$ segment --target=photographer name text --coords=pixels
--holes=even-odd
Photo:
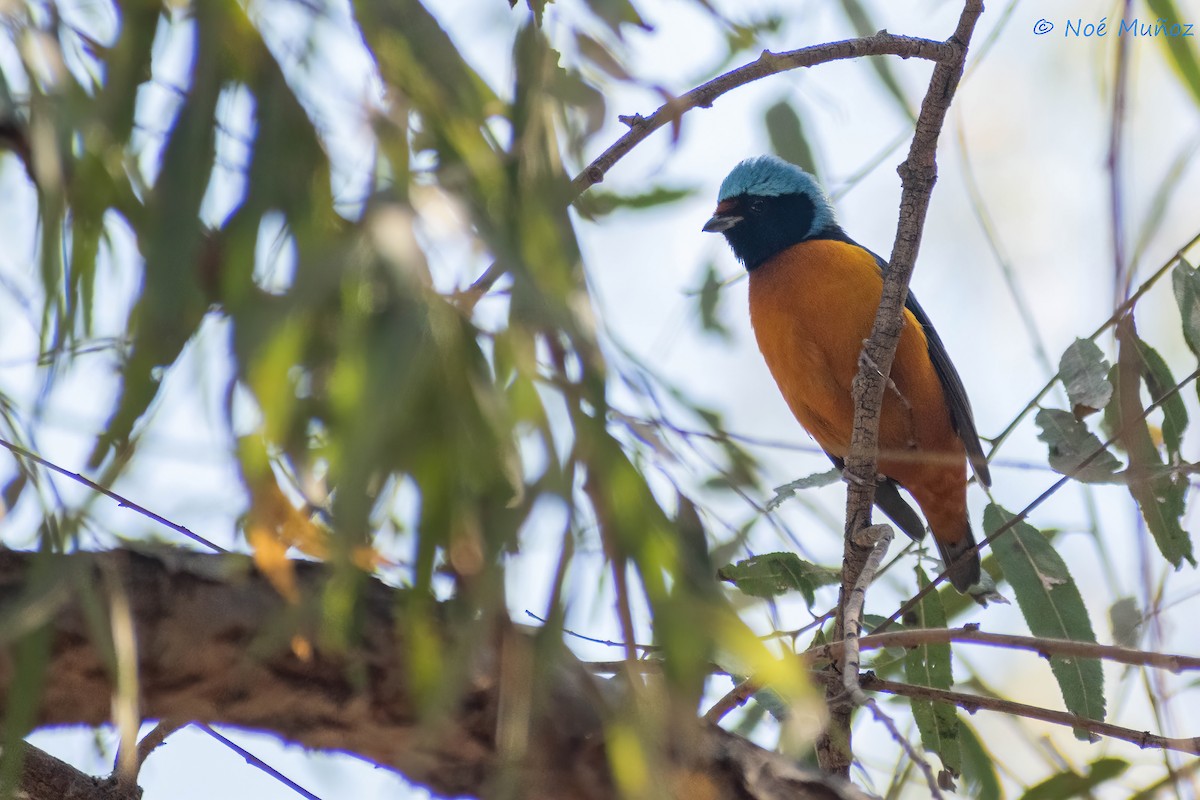
[[[1068,38],[1080,38],[1103,37],[1115,32],[1117,37],[1130,36],[1151,38],[1160,36],[1171,37],[1195,37],[1192,23],[1173,22],[1160,18],[1151,22],[1142,22],[1137,18],[1130,20],[1121,20],[1115,28],[1109,26],[1107,16],[1096,22],[1085,22],[1083,18],[1068,19],[1063,26],[1063,37]],[[1044,18],[1038,20],[1033,27],[1033,34],[1040,36],[1051,33],[1057,26],[1052,22]]]

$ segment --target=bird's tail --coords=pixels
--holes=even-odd
[[[951,584],[960,592],[965,593],[969,587],[979,582],[981,573],[980,558],[978,552],[973,549],[976,543],[972,532],[968,523],[963,536],[957,542],[948,542],[936,538],[938,548]]]

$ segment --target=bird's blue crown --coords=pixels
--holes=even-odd
[[[819,231],[836,224],[832,204],[814,176],[795,165],[772,155],[764,155],[745,160],[737,164],[721,184],[718,200],[724,201],[741,195],[768,197],[796,194],[807,196],[812,202],[814,207],[813,231]]]

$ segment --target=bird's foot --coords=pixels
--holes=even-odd
[[[849,484],[860,486],[864,486],[869,485],[869,481],[856,475],[847,469],[842,469],[842,480]]]
[[[885,535],[890,534],[891,530],[890,526],[884,523],[880,523],[863,527],[854,532],[852,539],[854,544],[862,548],[873,548],[880,539]]]
[[[870,339],[865,339],[862,341],[863,347],[860,351],[859,358],[859,365],[861,366],[865,364],[874,371],[882,376],[882,371],[876,363],[867,352],[867,346]]]
[[[912,429],[912,416],[913,408],[911,404],[897,386],[890,376],[884,376],[882,371],[874,360],[869,355],[866,350],[867,339],[863,341],[864,347],[860,352],[859,361],[860,365],[865,365],[884,378],[887,388],[891,390],[908,413],[910,418],[910,432]]]
[[[841,471],[841,480],[847,483],[853,483],[854,486],[866,486],[870,482],[854,474],[847,468]],[[876,475],[875,479],[876,487],[888,479],[888,475]]]

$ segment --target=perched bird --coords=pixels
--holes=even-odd
[[[840,469],[850,446],[854,411],[851,386],[880,301],[887,262],[851,239],[838,224],[831,203],[812,174],[773,156],[764,156],[740,162],[721,184],[717,209],[702,230],[722,233],[749,274],[750,318],[761,352],[792,413]],[[896,488],[901,486],[915,499],[928,522],[953,585],[962,592],[980,579],[980,564],[971,527],[966,509],[967,461],[983,486],[991,481],[965,389],[929,319],[910,292],[907,300],[901,336],[884,399],[879,435],[877,506],[914,540],[921,541],[926,529]]]

